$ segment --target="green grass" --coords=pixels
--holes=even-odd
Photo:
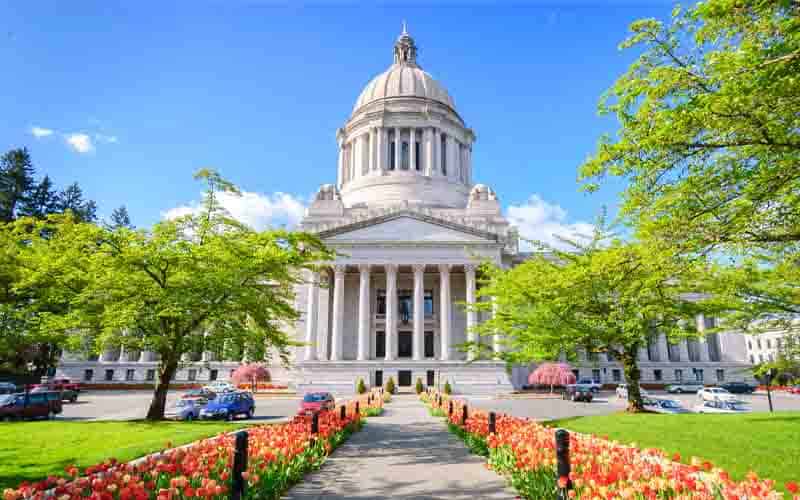
[[[245,424],[214,422],[159,422],[153,423],[142,421],[118,422],[72,422],[45,421],[41,422],[16,422],[0,424],[0,489],[17,486],[22,481],[38,481],[50,475],[63,475],[65,467],[74,464],[81,468],[93,465],[110,458],[115,458],[121,461],[128,461],[162,449],[169,442],[176,446],[245,426]]]
[[[737,415],[702,415],[618,414],[602,416],[580,417],[547,422],[546,425],[562,427],[579,432],[607,436],[611,439],[645,448],[653,447],[663,449],[671,455],[677,452],[681,454],[682,461],[686,462],[693,456],[708,460],[727,471],[736,479],[742,479],[748,471],[753,470],[761,477],[774,480],[780,490],[785,492],[784,484],[789,480],[800,481],[800,412],[778,412],[773,414],[765,413],[753,413]]]

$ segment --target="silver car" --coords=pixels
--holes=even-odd
[[[169,411],[165,412],[165,417],[171,419],[191,421],[195,419],[199,419],[201,410],[207,403],[207,401],[203,399],[179,399]]]

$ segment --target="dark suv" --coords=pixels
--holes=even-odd
[[[731,393],[738,394],[749,394],[755,391],[756,387],[750,384],[743,382],[728,382],[719,386]]]
[[[54,415],[62,412],[62,406],[59,392],[44,392],[43,393],[29,394],[24,393],[0,396],[0,419],[5,421],[38,418],[49,418]]]
[[[562,394],[562,399],[569,400],[575,402],[580,401],[587,402],[591,402],[593,398],[593,392],[590,387],[586,386],[578,385],[568,385]]]

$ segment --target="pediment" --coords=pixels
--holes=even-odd
[[[497,242],[496,235],[432,217],[410,213],[405,213],[371,219],[340,227],[318,234],[322,239],[328,242],[401,242],[445,243],[482,243]]]

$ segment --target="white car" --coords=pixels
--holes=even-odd
[[[215,381],[203,387],[217,394],[228,392],[233,392],[237,390],[235,386],[229,382],[219,381]]]
[[[734,401],[708,400],[696,405],[692,410],[696,413],[721,414],[732,414],[749,412],[751,410],[742,403]]]
[[[671,384],[665,388],[668,393],[680,394],[685,393],[696,393],[704,388],[703,384],[699,382],[681,382],[677,383]]]
[[[734,402],[738,401],[737,397],[723,388],[717,387],[710,387],[701,389],[697,393],[699,401],[717,401]]]
[[[627,400],[628,396],[628,384],[619,384],[616,389],[616,394],[618,398]],[[640,387],[640,393],[643,398],[649,397],[649,393],[644,389]]]

